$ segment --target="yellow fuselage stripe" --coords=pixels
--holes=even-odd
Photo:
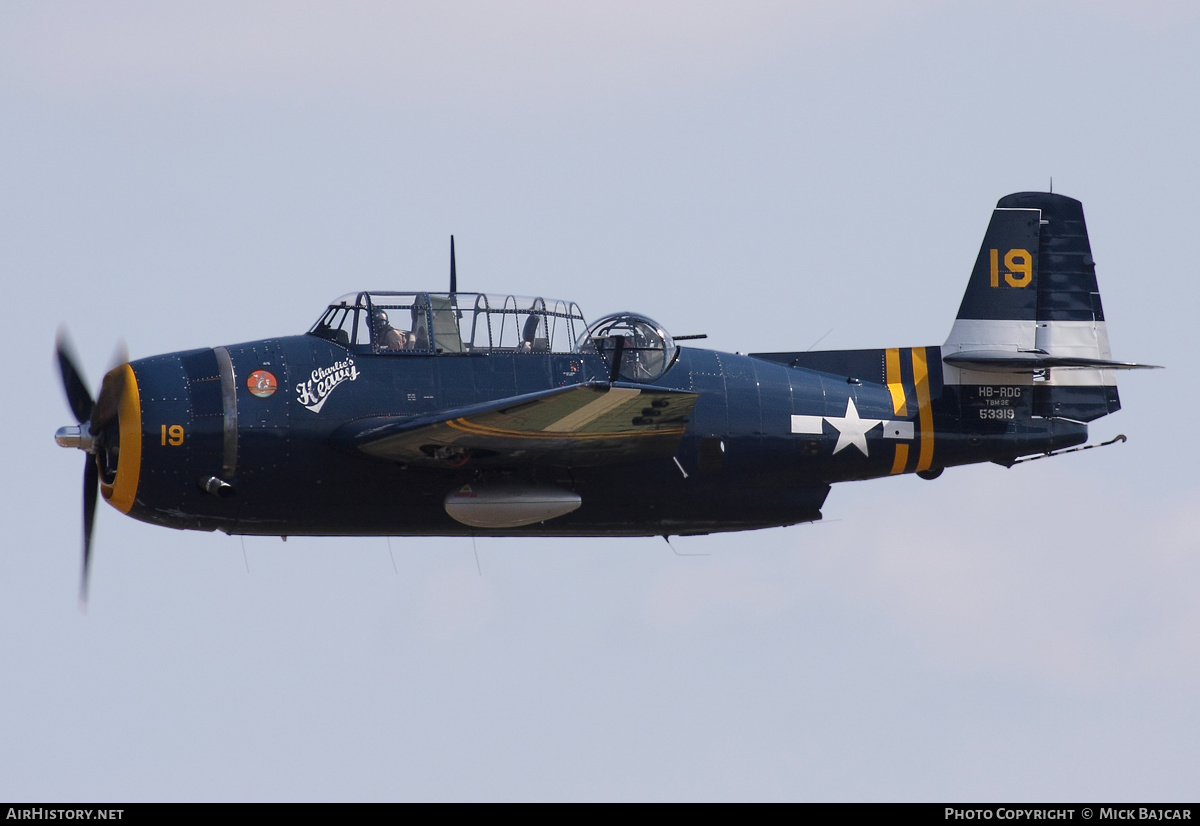
[[[885,350],[886,385],[892,397],[894,414],[899,417],[907,417],[907,405],[905,392],[901,376],[901,365],[899,348],[890,348]],[[898,474],[904,472],[908,459],[908,444],[897,444],[891,474]]]
[[[898,348],[890,348],[885,351],[886,383],[892,398],[895,415],[901,417],[907,416],[906,398],[901,376],[900,354]]]
[[[915,470],[920,471],[927,470],[931,467],[934,449],[934,431],[930,395],[928,373],[925,348],[912,348],[912,358],[914,385],[918,407],[918,420],[920,432],[920,444],[918,461]]]

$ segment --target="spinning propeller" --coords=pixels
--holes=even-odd
[[[56,343],[56,352],[67,400],[78,425],[59,428],[55,435],[56,442],[63,447],[76,447],[89,455],[85,458],[83,489],[83,547],[80,592],[80,606],[85,610],[87,602],[91,543],[101,472],[110,482],[116,467],[119,451],[118,405],[124,388],[124,371],[111,370],[104,378],[98,400],[94,401],[83,378],[65,330],[60,330]],[[120,342],[114,355],[113,368],[129,360],[124,344]]]

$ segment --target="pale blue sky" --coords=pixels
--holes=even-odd
[[[1200,720],[1200,571],[1194,436],[1197,183],[1200,14],[1191,3],[737,3],[337,3],[6,3],[0,10],[0,273],[11,305],[0,520],[0,800],[650,799],[1195,800]],[[1168,371],[1121,376],[1123,411],[1093,425],[1095,440],[1126,432],[1128,444],[1024,466],[953,469],[933,483],[907,478],[834,487],[821,525],[675,541],[678,557],[660,540],[478,540],[479,576],[469,539],[393,539],[370,539],[245,540],[155,527],[100,507],[89,615],[76,612],[82,457],[55,447],[52,432],[70,419],[51,357],[57,324],[68,324],[95,386],[120,334],[136,356],[305,331],[329,299],[354,289],[444,289],[448,234],[456,233],[461,288],[573,298],[590,318],[628,307],[723,350],[770,350],[826,348],[939,344],[948,331],[996,199],[1050,183],[1056,190],[1084,201],[1115,358],[1166,364]]]

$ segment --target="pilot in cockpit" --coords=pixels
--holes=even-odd
[[[408,346],[410,334],[404,331],[396,329],[390,325],[387,313],[381,309],[374,309],[372,314],[373,339],[378,350],[391,351],[405,350]]]

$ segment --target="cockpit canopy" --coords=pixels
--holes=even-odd
[[[446,293],[362,292],[345,295],[333,302],[309,332],[355,350],[388,353],[550,352],[577,353],[576,341],[586,340],[586,323],[576,303],[535,297],[520,297],[471,293]]]

